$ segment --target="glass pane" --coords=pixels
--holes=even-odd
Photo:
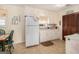
[[[5,26],[5,20],[1,19],[0,20],[0,26]]]

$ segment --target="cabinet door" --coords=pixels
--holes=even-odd
[[[50,29],[47,30],[47,34],[48,42],[50,40],[54,40],[55,38],[55,34],[54,30]]]
[[[47,30],[41,29],[40,32],[40,42],[44,42],[47,41],[49,36],[48,37]]]
[[[66,15],[64,17],[63,15],[62,22],[62,39],[65,40],[64,36],[67,35],[68,35],[68,28],[69,30],[68,25],[68,19],[69,21],[68,17],[70,16]]]
[[[75,54],[79,53],[79,46],[78,48],[79,44],[79,39],[72,39],[66,38],[66,53],[72,54],[72,53],[74,54],[77,53]]]
[[[51,40],[60,39],[59,36],[59,30],[57,29],[53,29],[52,31],[51,28],[48,32],[48,36],[49,36],[48,40]]]
[[[79,33],[79,14],[77,14],[76,19],[76,23],[77,33]]]
[[[79,39],[72,39],[71,42],[71,47],[72,53],[76,53],[77,54],[78,53],[79,55],[79,46],[78,48],[79,44]]]
[[[76,14],[70,14],[69,17],[69,25],[68,25],[70,29],[69,31],[70,33],[68,34],[72,34],[76,33],[77,29],[76,28]]]
[[[63,40],[65,35],[70,35],[76,33],[77,33],[77,28],[76,24],[77,24],[76,18],[76,14],[71,14],[63,16],[63,26],[62,24],[63,28]]]
[[[66,30],[70,27],[68,26],[69,24],[68,25],[69,17],[68,15],[64,16],[63,17],[63,26],[62,24],[63,28],[63,35],[68,35],[68,30]]]
[[[70,54],[71,52],[71,43],[69,38],[66,38],[66,42],[65,40],[66,44],[66,45],[65,49],[67,50],[65,50],[66,54]]]

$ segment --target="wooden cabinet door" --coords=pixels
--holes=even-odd
[[[76,27],[77,29],[76,24],[77,21],[76,20],[76,15],[74,14],[71,14],[63,16],[63,21],[62,19],[63,23],[63,26],[62,24],[63,27],[62,26],[63,29],[63,37],[67,35],[70,35],[77,32],[77,31]]]
[[[63,26],[62,24],[63,28],[62,26],[63,30],[62,28],[63,32],[63,35],[67,35],[67,30],[68,20],[68,16],[63,16]]]
[[[62,25],[62,39],[65,40],[64,36],[68,34],[67,27],[68,29],[67,25],[68,27],[68,15],[64,15],[66,16],[63,16]]]
[[[79,14],[77,14],[76,17],[76,23],[77,33],[79,33]]]
[[[69,35],[75,33],[76,33],[76,19],[75,14],[70,14],[69,17],[68,25],[69,29]]]

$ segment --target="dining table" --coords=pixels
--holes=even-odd
[[[0,35],[0,42],[2,46],[2,51],[5,51],[5,41],[6,41],[8,36],[10,35],[8,34],[3,34],[5,35]]]

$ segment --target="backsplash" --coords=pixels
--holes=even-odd
[[[57,24],[39,24],[41,30],[42,29],[57,29],[58,28]]]

